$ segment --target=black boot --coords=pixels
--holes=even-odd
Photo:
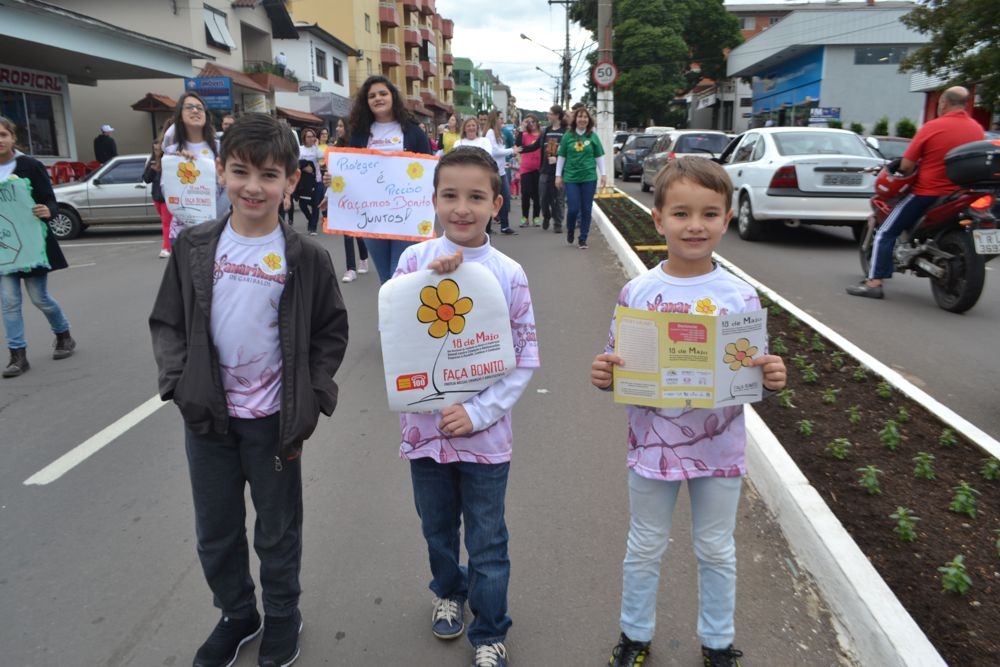
[[[55,341],[53,345],[54,349],[53,355],[53,359],[57,360],[67,358],[73,354],[76,346],[76,342],[72,337],[69,330],[61,333],[57,333]]]
[[[20,349],[9,348],[10,356],[9,363],[2,373],[2,378],[10,378],[17,377],[28,371],[30,367],[26,354],[26,348],[18,348]]]

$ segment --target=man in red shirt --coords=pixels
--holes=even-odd
[[[952,149],[963,144],[984,139],[984,129],[965,112],[969,92],[965,87],[955,86],[943,91],[938,103],[938,117],[923,125],[905,151],[899,170],[904,175],[909,175],[919,166],[915,182],[909,193],[895,206],[875,236],[868,279],[845,289],[849,295],[883,299],[883,280],[892,276],[893,270],[892,254],[896,239],[905,230],[911,228],[939,197],[950,193],[958,187],[946,177],[944,157]]]

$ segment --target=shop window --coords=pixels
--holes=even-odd
[[[338,84],[343,84],[343,64],[341,60],[337,58],[333,58],[332,61],[333,77],[333,81]]]
[[[225,13],[208,6],[204,4],[203,11],[203,15],[205,27],[206,41],[211,46],[229,51],[236,47],[235,43],[229,31]]]
[[[323,49],[315,48],[315,64],[316,76],[323,79],[327,79],[327,64],[326,53]]]
[[[60,100],[52,96],[18,92],[19,91],[0,90],[0,114],[10,119],[17,127],[17,146],[32,156],[57,156],[61,155],[56,126],[57,111],[61,116],[62,108]]]
[[[870,46],[855,48],[855,54],[854,65],[877,65],[900,64],[907,53],[906,47],[885,47]]]

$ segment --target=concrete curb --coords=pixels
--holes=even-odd
[[[748,406],[746,416],[748,438],[747,461],[752,482],[778,520],[787,539],[805,568],[812,574],[842,629],[842,639],[860,664],[893,667],[943,667],[947,664],[825,503],[754,410]],[[921,404],[949,425],[992,455],[1000,457],[1000,443],[910,383],[898,373],[752,278],[716,254],[717,260],[787,310],[887,380],[903,393]],[[594,205],[593,216],[630,278],[647,270],[632,249],[599,208]]]

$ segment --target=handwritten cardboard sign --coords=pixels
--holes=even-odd
[[[390,409],[402,412],[432,412],[470,398],[514,370],[516,363],[508,306],[496,277],[487,268],[472,262],[465,262],[454,272],[441,275],[426,269],[394,278],[381,287],[379,295],[379,319],[386,385]]]
[[[327,233],[347,234],[366,237],[422,241],[434,238],[433,174],[438,158],[422,154],[403,152],[386,153],[367,149],[328,148],[326,162],[331,181],[327,192],[328,206],[324,229]]]
[[[0,274],[9,274],[33,269],[50,267],[45,248],[45,235],[48,231],[45,223],[35,216],[32,211],[35,204],[31,194],[30,180],[14,177],[0,182]]]
[[[215,162],[210,156],[198,156],[193,160],[188,160],[178,155],[164,155],[162,159],[161,184],[167,206],[176,223],[186,226],[213,220],[218,216],[217,203],[218,188]]]

